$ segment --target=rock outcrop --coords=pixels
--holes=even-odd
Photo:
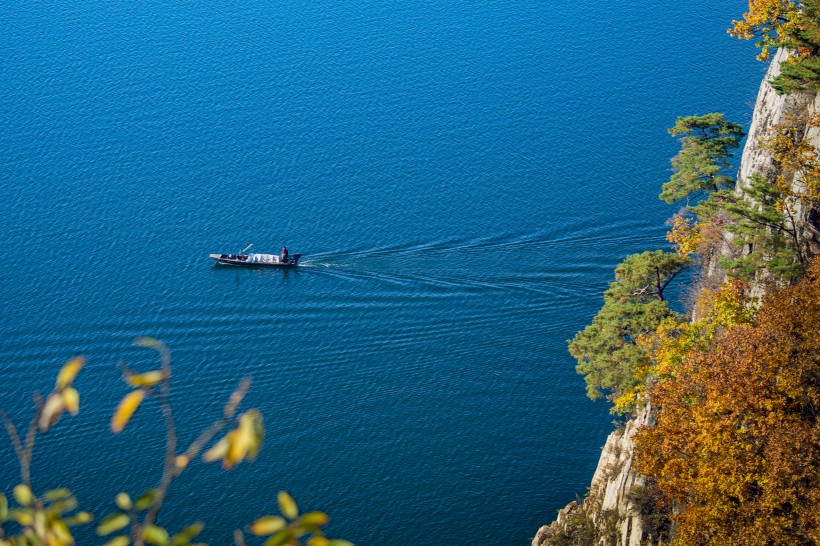
[[[593,541],[588,544],[639,546],[651,537],[651,530],[644,524],[640,503],[633,493],[646,485],[646,479],[635,471],[633,466],[634,436],[640,427],[651,424],[651,409],[647,406],[634,418],[610,434],[604,446],[587,497],[581,505],[574,501],[560,511],[555,522],[540,529],[533,540],[532,546],[550,545],[550,540],[564,536],[577,538],[580,532],[586,532]]]

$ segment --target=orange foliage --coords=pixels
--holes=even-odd
[[[741,299],[717,297],[710,313],[742,318],[727,329],[715,328],[713,343],[691,341],[686,328],[658,340],[655,355],[664,364],[649,395],[657,409],[657,427],[643,429],[637,438],[639,470],[658,479],[660,489],[676,506],[677,536],[675,544],[778,545],[811,544],[820,541],[820,418],[820,261],[816,261],[800,284],[786,288],[766,298],[753,325],[750,316],[743,317]]]

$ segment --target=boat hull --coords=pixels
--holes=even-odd
[[[214,260],[218,265],[227,265],[251,268],[273,268],[288,269],[297,267],[299,258],[297,254],[295,256],[282,261],[279,256],[271,255],[263,255],[267,259],[261,259],[255,260],[253,255],[210,254],[209,257]]]

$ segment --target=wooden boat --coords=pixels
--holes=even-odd
[[[211,254],[208,256],[219,264],[249,267],[262,267],[291,268],[296,267],[302,254],[293,254],[293,255],[253,253],[243,254],[253,245],[250,245],[236,254]]]

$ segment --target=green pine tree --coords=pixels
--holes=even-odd
[[[636,370],[649,362],[644,350],[637,346],[638,336],[654,331],[663,319],[674,314],[669,308],[664,293],[671,282],[690,261],[681,255],[658,250],[629,256],[615,270],[616,279],[604,294],[604,304],[590,325],[569,341],[569,352],[578,360],[576,371],[585,376],[588,396],[592,399],[602,398],[607,390],[610,401],[636,385]]]
[[[687,203],[710,192],[733,187],[736,180],[725,171],[732,166],[728,160],[732,155],[731,150],[738,147],[741,140],[745,135],[740,125],[725,120],[722,113],[711,113],[700,116],[679,117],[674,127],[668,129],[671,136],[680,136],[681,150],[672,160],[673,174],[663,186],[660,198],[670,204],[685,199]]]

